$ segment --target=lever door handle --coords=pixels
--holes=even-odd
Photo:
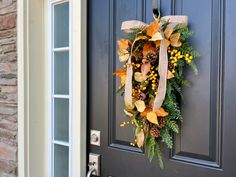
[[[93,165],[88,172],[86,177],[90,177],[92,173],[96,171],[95,167]]]

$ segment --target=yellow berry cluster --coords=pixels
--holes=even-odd
[[[151,81],[152,90],[154,90],[155,92],[155,96],[157,94],[156,90],[157,88],[157,79],[158,75],[155,71],[155,69],[153,65],[151,68],[151,72],[149,76],[149,80]]]
[[[181,53],[181,52],[176,49],[170,50],[172,49],[168,48],[168,53],[170,54],[170,58],[169,59],[171,60],[171,64],[172,62],[174,66],[177,66],[178,59],[179,60],[184,58],[188,63],[192,63],[191,62],[193,58],[190,54],[185,54],[185,55]]]
[[[133,126],[134,122],[132,121],[125,121],[121,123],[120,126],[121,127],[123,127],[127,125],[132,124]]]
[[[189,63],[191,63],[193,58],[191,55],[187,54],[185,56],[185,60]]]

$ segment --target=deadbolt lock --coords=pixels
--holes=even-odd
[[[91,130],[90,133],[90,143],[91,145],[100,146],[100,133],[101,135],[100,131],[95,130]]]

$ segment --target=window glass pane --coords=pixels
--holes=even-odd
[[[56,140],[68,142],[69,138],[68,139],[69,135],[69,100],[67,99],[59,98],[55,98],[54,101],[54,139]]]
[[[54,6],[54,48],[63,47],[68,47],[69,45],[69,3],[67,2],[65,3],[59,4]]]
[[[66,177],[70,176],[68,175],[69,167],[68,169],[69,163],[69,154],[68,147],[63,146],[59,145],[54,145],[54,176],[57,177]]]
[[[67,51],[63,52],[55,52],[54,55],[54,94],[69,94],[69,52]]]

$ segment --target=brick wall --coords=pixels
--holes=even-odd
[[[17,176],[17,77],[16,46],[16,0],[0,0],[0,177],[13,177]]]

